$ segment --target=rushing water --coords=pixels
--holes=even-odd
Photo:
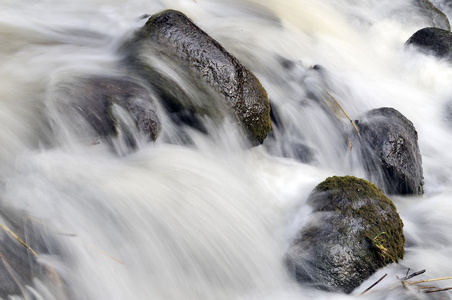
[[[408,270],[428,269],[424,278],[452,277],[452,128],[446,119],[446,104],[452,100],[452,65],[402,46],[416,30],[432,25],[408,0],[293,0],[289,1],[253,0],[58,0],[0,0],[0,172],[1,224],[8,225],[14,214],[25,216],[27,228],[45,228],[44,243],[57,245],[58,251],[40,254],[36,260],[48,271],[35,273],[31,282],[13,270],[21,292],[8,299],[289,299],[348,299],[356,296],[326,293],[299,286],[285,273],[284,254],[291,237],[309,214],[303,204],[314,186],[330,175],[364,175],[358,159],[343,151],[343,135],[338,131],[351,126],[347,119],[341,118],[342,128],[318,107],[303,105],[309,94],[328,89],[334,93],[352,119],[369,109],[387,106],[396,108],[413,122],[418,132],[425,179],[425,195],[418,197],[392,197],[405,224],[406,248],[405,259],[378,272],[354,292],[358,294],[384,274],[389,275],[363,299],[421,299],[426,296],[402,288],[396,276],[403,277]],[[194,130],[189,132],[193,143],[183,146],[173,135],[174,129],[164,115],[162,138],[151,144],[143,144],[135,153],[119,156],[101,143],[73,134],[73,128],[51,107],[60,100],[55,92],[59,84],[83,73],[111,74],[119,68],[118,50],[123,42],[145,22],[141,15],[155,13],[166,8],[180,9],[232,53],[260,79],[287,130],[277,140],[252,149],[246,146],[233,124],[213,125],[208,136]],[[310,163],[301,163],[289,146],[299,142],[313,150]],[[320,65],[327,73],[327,81],[321,81],[313,65]],[[290,71],[281,65],[281,57],[297,63]],[[449,299],[448,291],[429,295],[435,299]],[[436,1],[451,18],[450,4]],[[32,245],[34,236],[25,230],[28,244]],[[1,264],[11,266],[3,256]],[[452,286],[438,281],[438,287]]]

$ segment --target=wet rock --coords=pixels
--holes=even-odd
[[[134,132],[138,132],[143,135],[147,141],[155,141],[159,134],[161,129],[161,123],[158,115],[156,106],[149,89],[138,81],[123,77],[93,76],[83,78],[76,78],[68,82],[59,84],[56,93],[57,97],[65,101],[58,101],[57,108],[59,112],[65,112],[77,123],[76,116],[81,116],[98,137],[105,138],[110,141],[115,140],[120,133],[127,142],[128,146],[135,147],[138,142]]]
[[[429,54],[432,54],[440,58],[443,58],[452,61],[452,33],[449,31],[437,28],[432,27],[428,27],[419,30],[410,37],[406,43],[408,45],[413,45],[426,52]]]
[[[271,71],[279,75],[272,78],[273,83],[272,90],[279,97],[271,99],[271,116],[273,124],[273,130],[264,143],[264,147],[273,155],[288,157],[305,163],[309,163],[330,155],[325,153],[330,148],[327,144],[334,143],[334,139],[342,135],[344,130],[344,115],[329,93],[336,90],[331,80],[327,69],[319,65],[315,65],[311,67],[305,67],[301,61],[295,61],[276,55],[277,64]],[[328,138],[322,140],[318,139],[320,132],[328,134]]]
[[[273,129],[266,139],[263,144],[267,151],[273,155],[291,158],[304,163],[311,163],[315,158],[315,154],[313,149],[307,145],[306,140],[300,131],[291,124],[286,124],[278,112],[278,109],[272,107],[271,112],[271,116],[273,127]]]
[[[392,201],[385,196],[376,186],[362,179],[350,176],[328,178],[317,186],[309,196],[307,203],[312,209],[312,215],[295,238],[288,251],[287,260],[290,271],[300,283],[314,286],[320,289],[341,292],[350,293],[379,268],[403,258],[405,239],[403,233],[403,224]]]
[[[451,29],[449,20],[446,15],[433,4],[428,0],[416,0],[418,1],[417,5],[424,11],[424,13],[430,17],[432,21],[434,27],[442,29],[448,31],[452,30]]]
[[[418,195],[423,194],[423,177],[422,160],[418,144],[418,137],[417,132],[412,122],[395,109],[391,108],[378,108],[368,112],[358,120],[355,123],[360,132],[359,135],[353,133],[352,143],[358,150],[365,166],[368,178],[383,190],[386,194],[411,194]]]
[[[201,116],[209,116],[214,119],[229,115],[234,115],[252,143],[257,144],[262,143],[271,128],[269,100],[265,91],[258,79],[216,41],[208,35],[183,14],[174,10],[166,10],[152,16],[147,22],[122,49],[127,57],[126,62],[139,74],[145,78],[159,94],[169,112],[190,115],[194,118]]]

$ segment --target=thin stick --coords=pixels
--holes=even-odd
[[[95,247],[93,247],[94,249],[102,254],[119,263],[124,265],[125,263],[118,259],[106,252],[102,250]]]
[[[421,283],[430,282],[446,280],[448,280],[452,279],[452,277],[446,277],[442,278],[430,279],[415,281],[406,281],[404,282],[412,285]]]
[[[384,274],[378,281],[373,284],[360,294],[361,295],[363,295],[379,283],[388,275],[386,274]]]
[[[28,245],[13,232],[9,229],[3,225],[1,224],[0,223],[0,228],[7,232],[11,235],[20,243],[26,248],[30,251],[37,257],[38,257],[38,254]]]
[[[359,135],[359,131],[358,129],[353,121],[348,115],[339,103],[327,90],[326,92],[328,96],[330,96],[339,107],[347,118],[348,118],[354,128]]]
[[[425,289],[435,289],[438,287],[434,286],[418,286],[416,287],[420,290]]]
[[[425,269],[420,271],[414,272],[412,274],[408,275],[408,271],[407,273],[406,277],[405,277],[401,279],[400,280],[402,281],[410,279],[414,277],[422,274],[426,272],[426,270]],[[410,269],[407,270],[409,271]]]
[[[429,291],[424,291],[424,293],[430,293],[439,292],[443,291],[452,290],[452,287],[448,287],[448,288],[437,289],[427,290]]]

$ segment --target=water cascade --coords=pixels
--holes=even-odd
[[[423,279],[452,276],[452,112],[452,62],[404,44],[419,29],[441,25],[437,15],[412,0],[317,0],[274,1],[268,0],[76,0],[11,1],[0,0],[0,296],[4,299],[166,299],[240,299],[244,300],[353,299],[385,274],[386,278],[361,299],[451,299],[449,292],[419,293],[416,287],[404,288],[399,279],[415,271],[426,269]],[[410,119],[417,132],[423,171],[423,193],[410,195],[387,195],[395,204],[404,224],[405,259],[380,269],[350,294],[326,291],[298,284],[287,270],[286,253],[294,236],[312,214],[306,203],[313,188],[328,177],[349,175],[371,180],[352,136],[355,130],[352,123],[371,109],[391,107]],[[233,118],[200,117],[195,122],[167,113],[158,91],[142,81],[134,82],[134,93],[113,104],[108,109],[111,122],[98,132],[93,131],[87,119],[76,113],[84,108],[90,89],[112,90],[91,80],[87,86],[81,78],[127,78],[126,83],[132,77],[123,48],[150,16],[166,9],[181,11],[253,73],[265,89],[271,104],[273,129],[261,145],[251,143]],[[202,99],[211,91],[203,92],[182,76],[177,66],[150,56],[150,60],[194,99]],[[159,124],[151,139],[146,135],[146,122],[137,130],[127,110],[133,110],[137,119],[152,115]],[[447,0],[431,1],[451,20],[452,7]],[[144,105],[143,93],[153,99],[152,109]],[[449,281],[434,282],[437,289],[452,286]],[[114,122],[116,137],[108,137]]]

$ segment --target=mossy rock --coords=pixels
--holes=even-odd
[[[410,37],[406,43],[408,45],[413,45],[417,47],[428,54],[433,54],[439,58],[443,58],[452,61],[452,33],[449,31],[437,28],[432,27],[428,27],[419,30]]]
[[[350,293],[380,268],[403,258],[405,239],[403,233],[403,224],[392,201],[385,196],[376,186],[365,180],[350,176],[338,177],[329,177],[317,186],[310,195],[307,202],[312,208],[312,214],[307,223],[299,232],[288,251],[287,260],[290,271],[300,283],[314,286],[320,289]]]
[[[230,113],[236,118],[251,142],[255,144],[262,143],[271,128],[270,111],[270,106],[267,93],[253,73],[247,69],[233,56],[224,49],[220,44],[201,29],[182,13],[174,10],[165,10],[150,17],[147,22],[123,48],[127,58],[126,62],[133,67],[134,71],[145,78],[159,94],[168,110],[173,113],[189,113],[195,118],[199,115],[213,117],[214,120]]]
[[[360,132],[358,136],[353,130],[350,134],[352,143],[359,152],[360,158],[364,165],[368,179],[388,194],[413,195],[421,195],[424,191],[422,160],[418,143],[418,135],[413,123],[398,111],[393,108],[384,107],[368,111],[355,122],[355,123]]]

